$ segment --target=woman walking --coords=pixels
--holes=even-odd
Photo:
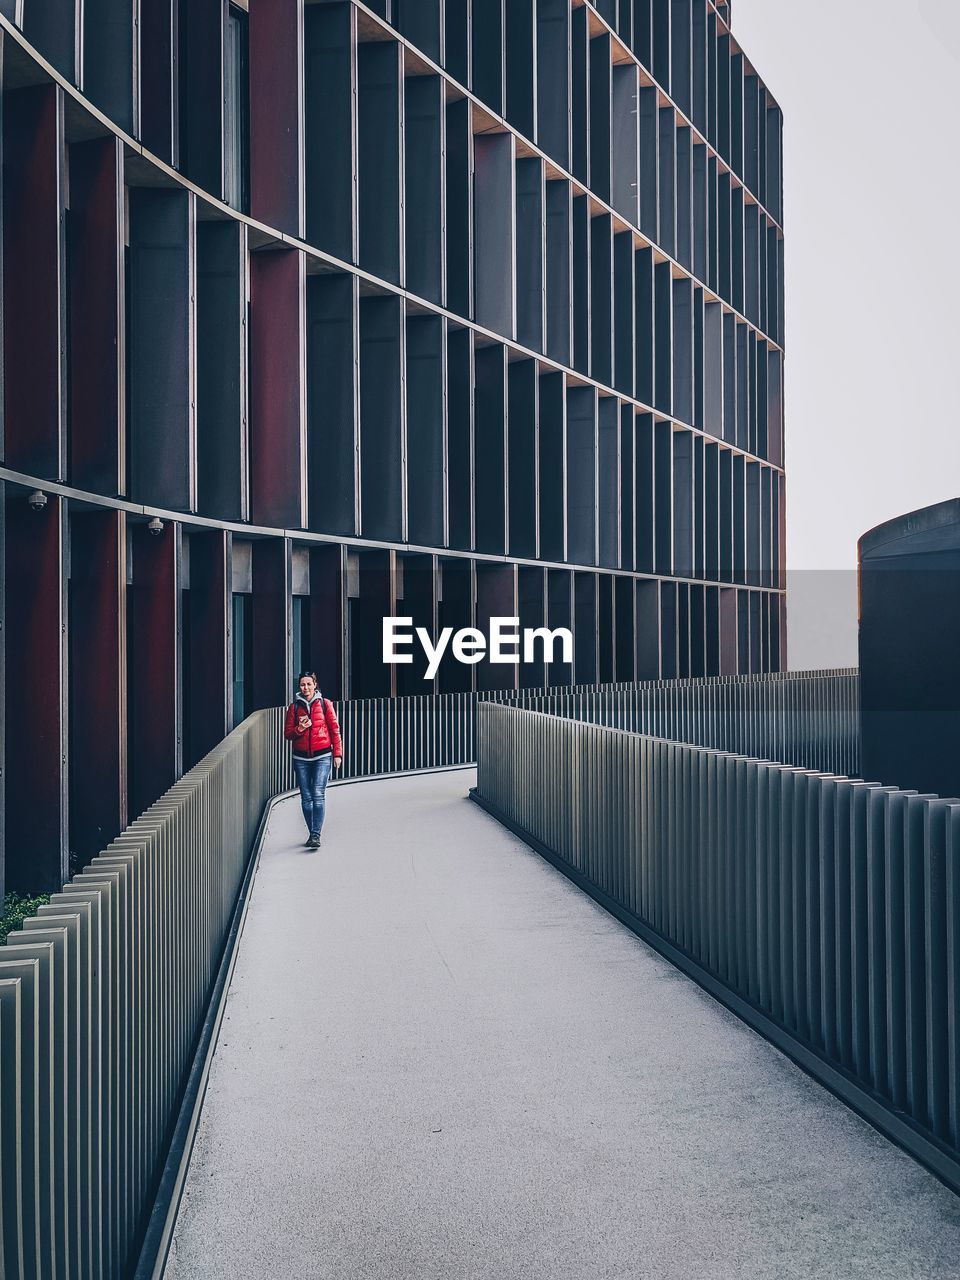
[[[317,687],[317,678],[315,672],[301,672],[299,678],[299,693],[293,703],[287,708],[284,734],[292,743],[294,769],[300,791],[302,808],[308,831],[307,847],[314,849],[319,848],[325,811],[325,791],[332,768],[339,769],[342,762],[342,747],[339,727],[333,704],[322,696]]]

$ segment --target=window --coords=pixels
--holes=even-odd
[[[232,5],[229,8],[225,35],[223,144],[224,148],[224,202],[242,212],[248,211],[249,102],[248,73],[247,14]]]
[[[250,663],[252,652],[251,634],[252,616],[249,595],[234,593],[232,597],[232,629],[233,651],[232,683],[233,687],[233,728],[246,717],[251,699]]]

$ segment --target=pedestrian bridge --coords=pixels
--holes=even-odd
[[[466,797],[475,773],[458,769],[340,786],[331,790],[323,846],[307,851],[297,799],[282,799],[270,810],[166,1268],[168,1280],[410,1277],[569,1280],[614,1277],[714,1280],[777,1277],[956,1277],[960,1199],[645,944]]]

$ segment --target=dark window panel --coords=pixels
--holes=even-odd
[[[658,192],[659,174],[659,121],[656,89],[641,88],[639,92],[639,127],[640,131],[639,148],[639,198],[640,228],[646,237],[656,242],[658,238],[659,200]]]
[[[673,514],[673,571],[678,577],[689,578],[693,576],[694,563],[693,540],[693,436],[687,431],[674,431],[672,438],[673,480],[672,494]]]
[[[633,49],[639,61],[648,71],[652,71],[653,7],[655,0],[632,0],[633,14]]]
[[[427,546],[442,546],[445,541],[444,482],[445,334],[441,316],[407,316],[407,347],[406,352],[408,519],[407,541]]]
[[[350,4],[309,5],[305,10],[305,129],[306,237],[309,242],[349,262],[356,260],[356,118],[355,7]]]
[[[598,533],[599,563],[606,568],[620,568],[620,489],[619,485],[620,467],[620,403],[615,397],[600,397],[598,409]],[[572,478],[576,484],[576,475]]]
[[[307,416],[309,475],[310,529],[354,535],[358,534],[358,498],[357,485],[358,423],[357,282],[351,275],[330,273],[307,278]]]
[[[673,107],[659,108],[659,212],[658,243],[663,250],[673,258],[676,254],[676,141],[676,117]]]
[[[441,60],[441,0],[394,0],[393,23],[398,31],[433,61],[439,64]]]
[[[494,616],[515,616],[517,611],[517,595],[516,570],[513,565],[497,564],[485,564],[481,562],[476,565],[476,626],[488,633],[490,620]],[[513,688],[517,686],[518,668],[511,664],[492,664],[486,658],[476,665],[477,688],[483,690]]]
[[[632,225],[639,225],[640,218],[639,209],[639,81],[637,67],[632,63],[614,65],[612,75],[612,112],[613,128],[611,144],[612,185],[611,204]]]
[[[681,111],[690,119],[692,113],[692,90],[691,79],[692,57],[692,0],[671,0],[671,94]]]
[[[473,331],[466,329],[449,331],[447,345],[447,369],[448,398],[447,403],[449,543],[454,549],[469,550],[473,548],[473,458],[474,442]]]
[[[653,499],[655,522],[655,568],[657,573],[669,575],[673,572],[673,538],[674,534],[673,519],[673,432],[669,422],[657,421],[654,426],[654,490]]]
[[[704,451],[704,524],[705,528],[704,571],[707,578],[714,581],[720,578],[720,547],[719,500],[720,496],[719,483],[719,446],[707,441]]]
[[[472,215],[471,177],[473,166],[473,136],[470,125],[471,103],[466,99],[458,99],[446,106],[445,192],[446,206],[445,244],[446,248],[446,302],[449,309],[464,317],[472,318],[473,226]]]
[[[660,642],[660,613],[659,584],[654,580],[637,580],[635,588],[636,677],[639,680],[661,679]]]
[[[226,12],[222,0],[177,0],[177,166],[190,180],[218,198],[223,194],[223,149],[225,92],[224,69],[227,31]]]
[[[573,564],[592,565],[596,563],[597,520],[596,515],[597,419],[597,395],[594,388],[572,387],[567,389],[567,556]]]
[[[251,695],[248,711],[285,704],[293,687],[292,648],[288,643],[292,621],[291,545],[287,538],[255,540],[252,545],[251,651]]]
[[[79,7],[75,5],[64,5],[61,0],[28,0],[23,6],[21,26],[25,37],[67,80],[74,84],[78,83],[77,66],[77,38],[76,23]],[[8,12],[5,5],[2,12],[13,19],[16,15]]]
[[[368,297],[360,299],[360,414],[361,534],[368,537],[403,541],[403,400],[401,375],[402,363],[402,301],[392,297]]]
[[[743,102],[744,82],[744,73],[743,58],[741,54],[735,54],[731,58],[730,104],[731,120],[730,161],[732,169],[742,180],[743,174],[744,144],[744,106]]]
[[[516,171],[516,224],[517,338],[520,343],[536,351],[542,351],[544,346],[545,200],[543,162],[536,157],[517,160]]]
[[[597,576],[591,573],[574,573],[574,605],[573,624],[574,646],[574,683],[595,683],[598,678],[598,617]]]
[[[439,76],[409,77],[405,82],[404,129],[405,161],[405,284],[410,291],[439,304],[443,302],[443,130],[444,120],[443,87]]]
[[[537,0],[537,141],[542,150],[565,169],[569,168],[571,45],[571,13],[567,0]]]
[[[705,396],[704,381],[704,297],[702,289],[696,286],[693,289],[693,387],[692,424],[701,431],[704,426],[704,400]]]
[[[592,378],[604,385],[612,384],[613,338],[613,310],[612,306],[613,252],[612,218],[607,214],[598,214],[590,219],[590,249],[591,271],[590,299],[591,317],[591,353],[590,370]]]
[[[474,456],[476,544],[478,551],[491,554],[504,554],[506,549],[506,513],[505,504],[507,415],[506,350],[498,344],[477,348],[475,354],[475,423]]]
[[[673,360],[672,356],[673,334],[673,292],[672,269],[670,263],[659,263],[654,269],[654,320],[655,408],[662,413],[671,414],[673,402]]]
[[[83,58],[83,90],[86,96],[113,121],[128,133],[134,131],[134,22],[133,7],[128,0],[84,0],[82,14],[84,43]]]
[[[465,87],[469,87],[470,79],[470,40],[471,8],[472,0],[444,0],[445,5],[444,58],[444,66],[451,76]]]
[[[562,626],[572,630],[573,623],[572,600],[572,575],[564,570],[548,570],[547,579],[547,625],[552,630]],[[548,669],[548,682],[551,687],[561,686],[565,683],[572,683],[573,675],[572,664],[557,662]]]
[[[6,890],[20,893],[57,892],[68,875],[66,825],[63,786],[63,761],[67,752],[66,717],[59,714],[59,702],[67,688],[64,646],[65,612],[64,583],[60,569],[66,552],[66,513],[64,500],[51,494],[45,509],[38,513],[29,508],[24,491],[6,484],[4,526],[5,586],[5,792]],[[38,699],[43,688],[51,690],[55,714],[50,718],[38,713]]]
[[[685,423],[691,423],[693,418],[693,288],[690,279],[673,280],[673,324],[672,328],[673,350],[673,416]]]
[[[704,309],[704,428],[712,435],[722,439],[723,431],[723,319],[719,302],[708,302]]]
[[[139,35],[138,67],[139,71],[139,137],[145,147],[165,162],[172,164],[177,163],[176,128],[178,111],[176,69],[178,0],[150,0],[142,5],[136,30]]]
[[[66,465],[65,314],[63,276],[63,102],[61,90],[52,85],[43,85],[3,93],[3,270],[4,460],[7,466],[43,477],[63,479]]]
[[[620,567],[626,570],[633,570],[635,566],[637,516],[635,502],[636,457],[635,436],[635,411],[631,404],[620,404],[619,504],[621,528],[620,533]]]
[[[534,360],[519,360],[508,364],[509,411],[508,418],[509,555],[535,559],[537,552],[537,467],[539,396],[537,365]]]
[[[570,183],[564,180],[546,182],[546,349],[551,358],[565,365],[570,364],[572,335],[571,276],[572,270],[572,208]]]
[[[84,675],[69,682],[69,785],[70,849],[82,866],[108,845],[127,824],[125,780],[125,745],[121,731],[124,618],[126,610],[126,513],[110,510],[72,511],[70,516],[70,575],[68,585],[68,635],[70,671]],[[222,725],[217,740],[225,734]]]
[[[721,581],[731,583],[734,579],[733,466],[734,455],[730,449],[724,448],[719,451],[719,573]]]
[[[508,0],[505,11],[506,117],[519,133],[532,140],[536,133],[534,95],[536,78],[534,71],[535,49],[534,0]]]
[[[123,263],[117,248],[123,237],[123,190],[122,145],[111,136],[69,147],[71,205],[68,226],[69,296],[69,385],[70,389],[69,474],[73,485],[110,495],[123,493],[125,486],[125,455],[123,374],[124,342]]]
[[[613,328],[615,351],[614,386],[625,395],[632,396],[634,392],[635,354],[637,347],[635,289],[635,256],[632,231],[622,231],[614,235],[614,266],[613,270],[614,300]]]
[[[652,249],[636,249],[635,256],[636,300],[635,313],[635,397],[646,405],[653,406],[655,397],[654,384],[656,331],[655,314],[654,265]]]
[[[655,510],[654,501],[655,487],[654,422],[651,414],[638,414],[635,421],[636,475],[636,488],[635,567],[638,572],[654,573],[655,557]]]
[[[592,38],[589,42],[589,169],[591,190],[603,201],[609,203],[611,192],[611,154],[612,132],[611,112],[612,94],[612,60],[611,37],[607,34]]]
[[[670,582],[661,582],[659,586],[660,604],[660,679],[676,679],[679,674],[679,651],[678,628],[679,618],[677,584]]]
[[[472,88],[475,94],[498,115],[503,113],[504,79],[504,49],[504,0],[483,0],[482,16],[476,15],[471,27],[472,47]]]
[[[358,49],[359,261],[365,270],[395,283],[401,282],[401,230],[403,223],[400,177],[401,59],[400,46],[392,42],[361,43]]]
[[[541,375],[539,393],[539,546],[541,559],[559,561],[565,560],[565,530],[564,463],[566,447],[566,402],[563,373],[549,372]]]
[[[230,206],[242,212],[249,211],[250,193],[249,49],[247,13],[229,4],[227,12],[223,61],[223,128],[222,151],[223,177],[223,199]],[[308,121],[311,114],[308,107]]]
[[[677,166],[676,189],[677,237],[676,246],[676,258],[690,272],[693,268],[693,211],[692,134],[690,128],[682,127],[676,131],[676,162]]]
[[[190,614],[189,636],[185,638],[185,664],[189,669],[189,682],[184,689],[184,770],[191,768],[219,743],[232,726],[228,721],[229,643],[228,623],[230,602],[228,534],[221,530],[197,531],[191,533],[189,542]]]
[[[130,542],[132,582],[127,591],[127,683],[128,819],[138,816],[174,783],[182,766],[181,675],[181,647],[178,641],[181,619],[181,525],[168,521],[159,536],[149,531],[145,523],[133,524]]]
[[[744,204],[742,187],[731,185],[731,260],[732,282],[730,301],[736,310],[743,313],[745,309],[744,288],[744,265],[745,261],[744,246]]]
[[[248,516],[246,308],[246,227],[230,222],[199,223],[197,230],[197,406],[198,506],[201,513],[235,521]]]
[[[652,69],[654,77],[667,93],[671,92],[671,78],[670,5],[669,0],[652,0]]]
[[[303,142],[299,103],[302,56],[302,28],[299,5],[255,2],[251,7],[249,18],[250,130],[250,208],[254,218],[297,236],[303,233]]]
[[[575,368],[584,374],[589,374],[591,318],[590,311],[590,286],[591,274],[590,251],[591,247],[589,205],[589,198],[584,195],[575,195],[573,199],[573,274],[572,278],[573,310],[573,363]]]
[[[589,185],[589,56],[588,11],[586,6],[573,10],[572,20],[571,99],[571,172],[582,184]]]
[[[708,76],[707,72],[708,40],[707,5],[706,0],[692,0],[691,62],[692,80],[692,121],[701,134],[706,136],[708,125],[707,97],[708,93]]]
[[[438,603],[438,626],[442,628],[449,627],[455,631],[474,625],[474,611],[472,561],[460,558],[441,559],[439,563],[441,586],[441,598]],[[473,687],[474,667],[456,661],[448,649],[441,663],[438,679],[439,692],[469,692]]]
[[[606,574],[597,577],[598,623],[597,629],[598,649],[598,680],[602,683],[612,682],[614,678],[615,662],[615,621],[613,595],[614,580],[612,575]]]
[[[477,136],[474,141],[475,159],[474,207],[475,213],[475,243],[476,319],[483,326],[507,337],[515,335],[514,256],[515,221],[514,217],[515,183],[514,136],[508,132]]]
[[[540,568],[519,565],[517,573],[518,599],[518,616],[521,630],[543,627],[546,623],[546,571]],[[546,665],[542,656],[542,651],[538,645],[536,652],[538,656],[534,662],[521,662],[519,670],[519,685],[525,688],[543,688],[546,684]]]

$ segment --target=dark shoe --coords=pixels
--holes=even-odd
[[[311,836],[308,842],[308,848],[316,850],[320,845],[320,834],[312,835]]]

